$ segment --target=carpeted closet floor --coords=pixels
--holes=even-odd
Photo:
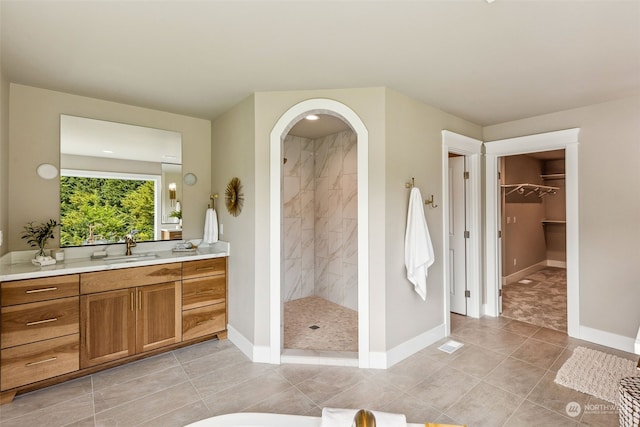
[[[284,348],[289,349],[332,351],[341,351],[358,352],[358,315],[357,311],[346,308],[317,296],[311,296],[284,303]]]
[[[566,269],[554,267],[546,267],[518,281],[503,286],[502,316],[513,319],[565,332],[567,331],[567,290]]]

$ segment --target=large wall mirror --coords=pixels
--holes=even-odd
[[[133,231],[136,241],[170,240],[181,239],[182,213],[182,134],[177,132],[66,115],[61,115],[60,130],[60,222],[60,247],[123,243],[125,235]]]

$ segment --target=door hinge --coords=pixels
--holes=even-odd
[[[469,179],[470,175],[468,171],[465,171],[464,174],[464,179]]]
[[[464,238],[470,238],[470,232],[468,231],[464,231]]]
[[[501,178],[501,172],[498,172],[497,176],[498,174],[498,180],[502,179]]]
[[[502,237],[502,233],[500,229],[498,232],[498,238],[501,238]]]
[[[465,290],[465,296],[466,298],[470,298],[471,295],[470,290]]]
[[[502,289],[499,289],[498,293],[498,297],[499,295],[501,298],[502,294]]]

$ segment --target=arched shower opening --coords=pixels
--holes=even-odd
[[[271,363],[287,361],[339,364],[369,367],[369,350],[368,209],[368,172],[367,163],[368,133],[359,117],[348,107],[341,103],[325,99],[314,99],[299,103],[283,114],[271,133],[271,237],[271,248],[270,305]],[[315,350],[312,343],[308,353],[300,344],[292,354],[286,349],[284,329],[285,303],[298,302],[302,312],[309,312],[309,307],[332,306],[335,322],[345,320],[349,313],[357,313],[357,347],[346,349],[326,348],[341,353],[337,358]],[[347,125],[347,129],[313,139],[289,134],[293,126],[309,114],[328,115],[341,119]],[[303,327],[313,333],[316,325],[329,330],[333,319],[324,319],[322,325],[308,324],[307,319],[299,319]],[[347,340],[348,331],[343,331],[342,339]]]

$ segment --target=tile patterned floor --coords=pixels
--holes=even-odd
[[[358,312],[339,305],[317,296],[312,296],[286,302],[284,306],[284,349],[292,349],[334,351],[343,351],[358,352]],[[310,326],[319,326],[315,329],[311,329]]]
[[[406,413],[409,422],[435,421],[480,426],[613,426],[619,423],[606,402],[555,384],[555,373],[577,345],[582,345],[636,360],[637,356],[572,339],[561,332],[503,318],[472,319],[455,315],[452,319],[453,338],[466,344],[454,354],[446,354],[436,349],[444,340],[425,349],[387,370],[363,370],[355,368],[302,365],[273,365],[252,363],[229,341],[209,341],[17,397],[14,402],[0,407],[0,423],[2,427],[25,426],[167,426],[180,426],[217,414],[245,411],[289,413],[320,416],[322,407],[351,407]],[[583,410],[574,418],[567,416],[566,407],[569,402],[578,402]]]
[[[528,284],[514,282],[503,286],[503,316],[513,319],[565,332],[567,331],[567,288],[566,269],[553,267],[545,267],[523,278],[532,282]]]

